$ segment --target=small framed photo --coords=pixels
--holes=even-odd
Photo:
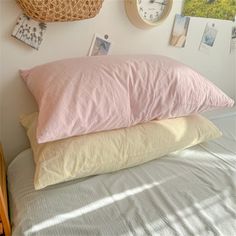
[[[99,36],[100,35],[95,34],[93,39],[92,42],[89,52],[89,56],[95,56],[108,55],[110,51],[111,47],[111,42],[103,37]]]

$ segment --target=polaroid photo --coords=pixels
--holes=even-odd
[[[92,42],[89,52],[88,56],[95,56],[108,55],[110,53],[111,47],[111,41],[108,40],[101,36],[97,34],[95,34],[93,39]]]
[[[180,47],[181,48],[185,47],[186,40],[188,29],[189,24],[190,20],[190,17],[183,16],[178,14],[176,14],[172,31],[169,44],[172,46],[176,47]]]
[[[216,28],[214,23],[212,24],[207,24],[204,31],[201,42],[199,48],[200,51],[209,52],[209,51],[214,45],[218,31]]]

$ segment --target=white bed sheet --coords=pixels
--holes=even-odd
[[[114,173],[97,176],[81,180],[77,180],[53,186],[41,191],[35,191],[33,187],[33,180],[34,166],[30,149],[23,152],[12,162],[8,169],[9,189],[12,211],[13,235],[17,236],[24,235],[41,235],[45,236],[64,235],[158,235],[170,236],[174,235],[185,236],[195,235],[208,236],[213,235],[236,236],[236,115],[213,120],[225,134],[222,138],[190,148],[180,152],[176,152],[154,161],[132,168]]]

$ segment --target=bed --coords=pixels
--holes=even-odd
[[[236,235],[236,112],[214,118],[213,122],[224,132],[221,138],[189,148],[183,151],[174,152],[160,159],[152,161],[142,165],[112,173],[72,181],[55,185],[35,192],[33,183],[34,167],[31,149],[27,149],[18,155],[8,168],[8,183],[13,231],[13,236],[28,235],[109,235],[165,235],[169,236],[176,235],[217,235],[232,236]]]

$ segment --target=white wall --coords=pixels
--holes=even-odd
[[[199,71],[223,90],[230,96],[236,98],[236,74],[235,70],[236,60],[235,55],[229,55],[229,44],[232,22],[226,21],[214,20],[219,32],[214,47],[210,53],[203,53],[198,50],[199,45],[206,23],[213,20],[198,18],[191,18],[186,46],[184,49],[175,48],[168,46],[169,37],[170,35],[175,13],[181,13],[182,0],[175,0],[170,16],[163,24],[153,29],[145,31],[136,28],[131,24],[126,16],[123,0],[105,0],[100,13],[96,18],[78,22],[66,23],[57,23],[49,24],[44,40],[39,51],[36,51],[18,41],[10,36],[12,30],[15,24],[17,18],[21,11],[16,4],[16,0],[0,0],[1,13],[0,16],[0,30],[1,34],[0,49],[1,56],[0,61],[0,128],[0,139],[3,145],[8,162],[14,158],[14,156],[27,147],[28,143],[26,136],[18,120],[20,114],[30,112],[37,109],[34,100],[19,77],[18,73],[18,69],[23,68],[28,68],[34,65],[62,58],[86,55],[88,51],[94,32],[102,35],[107,34],[114,43],[112,53],[117,54],[157,53],[166,55],[177,59],[189,65]]]

